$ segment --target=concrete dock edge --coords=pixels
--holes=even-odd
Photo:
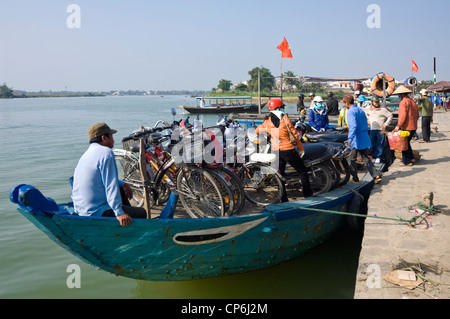
[[[397,158],[387,172],[383,173],[382,182],[374,187],[368,203],[368,215],[375,215],[399,220],[388,220],[371,217],[366,218],[356,278],[354,299],[448,299],[450,295],[450,112],[436,111],[431,127],[437,127],[437,132],[432,132],[431,143],[419,143],[420,139],[411,142],[413,150],[419,151],[421,158],[412,166],[400,166],[401,160]],[[428,215],[427,220],[417,219],[423,223],[412,227],[402,220],[411,220],[414,216],[423,215],[422,211],[413,211],[408,207],[423,201],[422,195],[433,192],[433,204],[437,213]],[[414,271],[419,278],[424,279],[424,283],[412,289],[407,288],[405,282],[388,281],[386,277],[403,268]],[[419,118],[418,135],[422,138]],[[416,272],[417,268],[426,272]],[[427,229],[425,221],[430,225]]]

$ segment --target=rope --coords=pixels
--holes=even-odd
[[[347,212],[328,210],[315,208],[303,207],[300,209],[320,212],[334,214],[352,216],[366,218],[366,217],[379,219],[395,221],[402,222],[409,224],[412,228],[413,227],[419,223],[415,222],[420,218],[422,218],[427,224],[427,229],[428,227],[428,222],[421,216],[427,213],[425,213],[414,217],[408,220],[409,219],[404,219],[398,216],[395,218],[384,217],[375,215],[370,215],[351,213]]]
[[[410,210],[417,206],[418,208],[422,210],[430,213],[434,215],[435,214],[439,211],[435,209],[433,205],[430,206],[426,205],[419,201],[419,202],[415,204],[408,207]]]
[[[346,212],[340,211],[328,210],[315,208],[305,207],[300,208],[303,210],[309,210],[319,212],[335,214],[342,215],[352,216],[365,218],[366,217],[376,218],[381,219],[399,221],[405,222],[409,222],[410,220],[403,219],[399,217],[397,218],[391,218],[374,215],[369,215],[353,213]]]
[[[398,216],[396,218],[392,218],[380,216],[375,215],[361,214],[339,211],[321,209],[317,208],[306,207],[302,207],[299,209],[326,213],[342,215],[359,217],[364,218],[368,218],[366,217],[394,221],[406,223],[413,228],[423,222],[427,223],[426,224],[426,229],[430,228],[428,222],[426,219],[430,214],[434,214],[438,211],[434,209],[434,206],[428,206],[420,202],[417,203],[417,204],[409,206],[408,209],[412,210],[412,207],[417,206],[424,211],[424,212],[410,219],[405,219]],[[342,187],[351,191],[356,195],[361,196],[364,200],[364,196],[358,192],[350,188]]]

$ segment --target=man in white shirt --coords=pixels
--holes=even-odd
[[[74,175],[72,197],[74,205],[75,211],[81,216],[117,217],[122,227],[131,224],[132,218],[146,218],[146,211],[142,208],[123,205],[123,202],[119,186],[123,186],[127,198],[131,198],[132,192],[130,187],[126,184],[118,179],[118,173],[113,151],[114,141],[113,134],[117,132],[104,123],[95,123],[88,130],[90,145],[88,149],[81,157],[75,169]]]
[[[393,114],[387,109],[380,106],[380,101],[379,97],[374,95],[372,98],[372,102],[371,106],[367,107],[365,110],[368,119],[368,123],[370,126],[371,152],[372,157],[374,163],[384,163],[384,157],[383,155],[385,143],[385,134],[381,133],[389,125],[393,118]]]

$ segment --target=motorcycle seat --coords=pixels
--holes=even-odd
[[[254,153],[250,155],[250,161],[254,162],[269,163],[273,162],[276,158],[276,154],[268,153],[270,154],[264,153]]]
[[[320,156],[326,153],[328,149],[327,147],[321,144],[303,144],[304,150],[305,151],[304,158],[312,158]]]
[[[330,142],[343,142],[347,140],[349,135],[345,134],[324,134],[320,133],[314,134],[307,133],[305,135],[308,140],[315,142],[327,141]]]

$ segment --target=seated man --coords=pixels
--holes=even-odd
[[[133,218],[146,218],[147,215],[145,209],[131,206],[123,206],[120,188],[120,182],[123,186],[128,198],[131,198],[132,192],[130,187],[122,182],[118,178],[118,173],[113,151],[114,141],[113,134],[117,132],[104,123],[95,123],[88,130],[88,134],[90,141],[90,145],[88,149],[81,157],[75,169],[74,176],[72,197],[75,211],[81,216],[92,216],[115,217],[119,220],[121,226],[126,226],[130,224]]]

